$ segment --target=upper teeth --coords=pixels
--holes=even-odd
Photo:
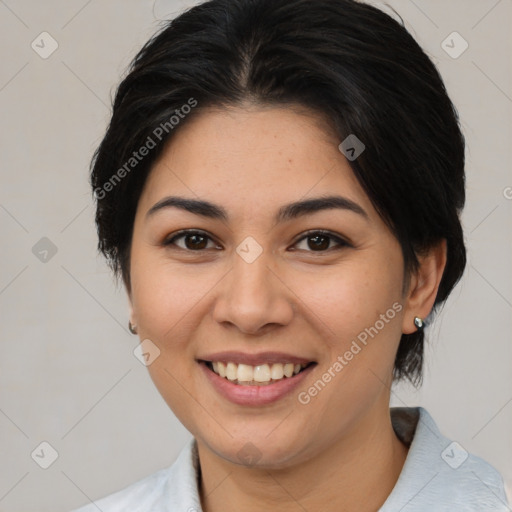
[[[279,380],[285,377],[291,377],[299,372],[306,367],[306,364],[283,363],[265,364],[254,366],[243,364],[238,364],[231,362],[224,363],[225,362],[212,362],[213,371],[222,377],[226,378],[231,381],[248,382],[268,383],[272,380]]]

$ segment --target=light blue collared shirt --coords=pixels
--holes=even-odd
[[[508,506],[502,478],[495,469],[479,457],[467,453],[462,446],[443,437],[431,416],[424,408],[391,408],[392,424],[399,438],[409,446],[409,451],[398,481],[379,512],[485,512],[490,511],[511,512],[512,508]],[[198,487],[198,472],[199,466],[196,441],[192,439],[182,450],[174,464],[143,479],[116,493],[74,511],[79,512],[139,512],[202,512]]]

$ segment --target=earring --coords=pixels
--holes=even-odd
[[[136,326],[134,324],[133,326],[130,320],[128,326],[129,327],[129,331],[133,334],[137,334]]]
[[[424,327],[424,323],[423,319],[419,317],[415,317],[414,319],[414,323],[416,327],[420,330]]]

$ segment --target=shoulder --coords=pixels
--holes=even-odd
[[[405,436],[408,426],[413,428],[408,456],[396,485],[380,512],[386,512],[403,508],[409,512],[420,512],[434,509],[438,512],[457,510],[462,512],[491,511],[510,511],[504,489],[503,479],[496,469],[479,457],[469,453],[462,445],[443,436],[429,413],[421,407],[412,409],[396,409],[392,416]]]
[[[195,443],[193,439],[183,448],[175,462],[169,467],[156,472],[136,482],[125,488],[73,511],[74,512],[96,512],[100,510],[104,512],[124,512],[128,510],[132,512],[165,512],[169,510],[200,510],[197,488],[197,465],[196,460],[197,455]]]

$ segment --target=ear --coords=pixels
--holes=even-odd
[[[131,306],[131,302],[129,305],[129,321],[134,328],[136,328],[137,325],[137,321],[135,317],[132,305]]]
[[[413,320],[417,316],[424,320],[430,313],[434,304],[441,279],[446,265],[447,255],[447,247],[446,240],[442,239],[437,245],[432,247],[424,254],[418,257],[420,265],[416,272],[411,276],[408,290],[404,298],[405,309],[403,317],[402,332],[409,335],[417,330]]]
[[[132,325],[136,326],[137,324],[137,320],[135,316],[132,299],[131,292],[129,288],[125,285],[125,288],[128,300],[129,312],[129,321]]]

